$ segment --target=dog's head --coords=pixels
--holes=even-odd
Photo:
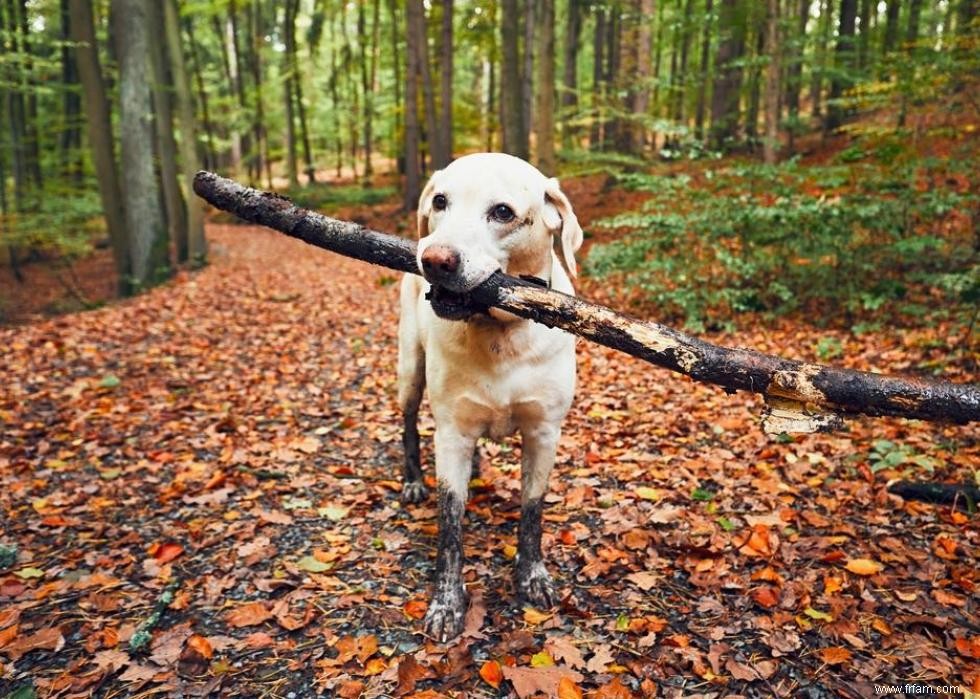
[[[569,201],[554,178],[548,178],[527,162],[507,154],[481,153],[462,157],[434,174],[422,192],[418,208],[418,265],[423,275],[433,286],[432,307],[439,316],[454,319],[465,318],[472,314],[466,294],[498,270],[513,275],[528,275],[548,279],[550,275],[553,237],[559,234],[563,261],[570,275],[576,275],[575,253],[582,244],[583,234]]]

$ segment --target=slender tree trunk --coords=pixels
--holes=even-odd
[[[399,38],[402,34],[398,14],[398,0],[389,0],[388,4],[391,30],[391,53],[393,62],[394,84],[394,94],[401,98],[402,94],[401,72],[402,64]],[[400,174],[405,174],[404,152],[405,154],[403,125],[404,103],[395,110],[394,118],[393,141],[391,150],[395,155],[398,165],[397,169]]]
[[[535,8],[536,0],[525,0],[523,16],[524,22],[524,33],[521,78],[521,116],[522,140],[529,142],[533,127],[534,112],[533,105],[535,85],[534,81],[535,43]],[[530,151],[530,144],[527,149]]]
[[[293,87],[293,82],[296,78],[293,72],[292,60],[295,48],[295,27],[294,4],[292,0],[286,0],[284,7],[284,27],[285,51],[283,58],[283,70],[285,77],[283,84],[285,105],[287,173],[290,188],[295,188],[299,186],[296,133],[294,106],[295,91]]]
[[[61,24],[61,38],[66,42],[61,48],[62,82],[64,87],[62,132],[59,141],[60,163],[63,176],[71,179],[76,185],[80,184],[82,175],[81,148],[81,125],[83,120],[81,112],[81,99],[78,72],[74,53],[67,42],[70,41],[68,0],[59,0],[59,16]]]
[[[502,61],[500,87],[501,122],[503,129],[503,151],[525,159],[529,157],[527,137],[523,129],[523,118],[521,76],[519,45],[520,30],[519,19],[518,0],[501,0],[501,33]]]
[[[247,7],[249,27],[252,45],[250,53],[250,67],[254,89],[255,101],[255,109],[253,125],[253,135],[256,144],[258,161],[257,166],[259,170],[264,170],[269,189],[272,187],[272,175],[267,126],[266,121],[262,63],[262,49],[265,33],[265,19],[262,11],[261,0],[252,0]]]
[[[877,0],[861,0],[860,5],[860,28],[858,54],[857,66],[863,73],[867,73],[870,57],[871,28],[872,6]]]
[[[32,35],[29,24],[27,0],[19,0],[19,21],[20,49],[22,61],[23,93],[25,98],[24,145],[26,173],[31,182],[35,196],[40,196],[44,186],[41,159],[41,147],[38,120],[37,82],[35,74]],[[37,202],[33,202],[31,206],[36,206]]]
[[[334,144],[335,162],[335,171],[337,179],[341,178],[343,163],[343,132],[341,120],[341,105],[339,84],[340,78],[340,66],[337,59],[338,49],[338,42],[336,38],[336,19],[332,17],[328,20],[330,29],[330,36],[331,74],[328,83],[331,100],[335,138]],[[344,17],[340,16],[341,22]]]
[[[719,27],[722,34],[719,43],[715,63],[715,78],[711,106],[711,126],[712,142],[715,148],[723,148],[729,145],[737,138],[739,121],[739,105],[742,80],[742,70],[736,63],[743,53],[745,38],[745,24],[744,17],[740,11],[738,0],[721,0],[719,22]]]
[[[840,98],[853,81],[847,77],[847,73],[853,69],[854,53],[854,41],[857,6],[855,0],[842,0],[837,42],[835,52],[835,76],[831,81],[830,99],[835,100]],[[826,132],[833,131],[840,126],[847,110],[836,104],[828,104],[827,117],[825,127]]]
[[[673,118],[675,122],[686,123],[685,114],[686,92],[688,80],[688,67],[690,44],[692,29],[691,23],[693,12],[693,0],[686,0],[681,21],[680,35],[679,79],[675,85]]]
[[[453,119],[452,115],[453,89],[453,54],[454,50],[453,31],[453,0],[442,0],[441,36],[440,57],[440,107],[438,128],[440,135],[439,143],[440,149],[438,153],[434,154],[433,168],[442,168],[452,160],[453,144]]]
[[[920,31],[919,30],[922,4],[922,0],[910,0],[909,7],[909,14],[905,40],[908,44],[913,45],[918,40]]]
[[[420,74],[423,99],[426,134],[430,156],[433,161],[444,151],[442,146],[443,134],[439,134],[432,75],[428,49],[428,36],[424,6],[421,0],[407,0],[408,4],[414,3],[418,5],[408,17],[409,21],[408,32],[414,34],[414,47],[418,54],[416,64]]]
[[[288,52],[289,53],[291,81],[294,93],[304,160],[308,184],[316,184],[315,165],[312,152],[302,86],[302,77],[297,56],[298,51],[295,33],[295,24],[299,9],[299,0],[286,0],[292,2],[291,23],[290,31],[291,41]]]
[[[203,159],[207,167],[214,168],[217,164],[217,154],[214,135],[214,130],[210,115],[208,95],[204,87],[202,71],[192,25],[189,20],[181,23],[191,58],[191,66],[194,77],[196,90],[204,126],[206,139]]]
[[[766,25],[764,18],[759,22],[755,22],[757,26],[755,38],[755,47],[754,60],[749,70],[748,87],[749,95],[744,128],[747,145],[754,151],[757,149],[759,140],[758,131],[758,124],[762,83],[762,68],[758,63],[765,51]]]
[[[563,74],[562,89],[559,102],[561,107],[562,129],[562,140],[565,148],[571,148],[575,145],[574,140],[577,130],[572,124],[578,104],[578,51],[582,25],[582,6],[583,0],[568,0],[568,12],[566,18],[563,45]]]
[[[619,75],[623,57],[621,53],[623,21],[623,11],[622,2],[615,2],[611,9],[606,26],[607,34],[606,40],[607,54],[604,83],[607,90],[607,103],[614,103],[617,110],[623,110],[622,100],[613,100],[612,95],[620,92]],[[603,141],[618,148],[623,119],[618,117],[605,121]]]
[[[799,4],[797,16],[796,39],[793,49],[793,56],[787,72],[788,83],[786,93],[786,97],[791,125],[789,130],[787,147],[791,154],[795,152],[795,135],[800,126],[800,97],[802,86],[802,69],[805,53],[806,28],[811,0],[799,0]]]
[[[967,36],[972,30],[972,25],[976,16],[977,4],[977,0],[959,0],[957,11],[957,21],[956,32],[958,36]]]
[[[153,166],[154,130],[152,116],[149,28],[150,24],[149,0],[112,0],[112,8],[118,30],[117,43],[120,66],[120,113],[122,181],[126,204],[125,209],[126,225],[130,241],[131,272],[134,285],[138,288],[153,284],[167,276],[167,239],[158,181]]]
[[[152,81],[152,95],[159,173],[164,202],[168,235],[174,246],[174,253],[169,261],[173,267],[188,258],[187,219],[183,197],[179,187],[177,164],[177,149],[173,118],[172,89],[168,79],[168,60],[163,42],[153,40],[148,42]],[[147,4],[151,26],[165,27],[164,12],[159,0]]]
[[[421,187],[419,153],[420,145],[419,141],[418,94],[419,57],[421,52],[415,47],[420,35],[412,29],[423,19],[419,16],[423,9],[421,3],[413,0],[406,3],[406,21],[408,29],[406,34],[405,107],[405,168],[406,172],[404,206],[408,211],[417,208]]]
[[[193,195],[193,180],[199,165],[197,142],[197,127],[190,83],[183,54],[180,35],[180,19],[176,0],[162,0],[164,16],[164,30],[174,83],[180,138],[179,144],[183,191],[186,203],[186,254],[178,259],[182,262],[189,262],[193,265],[201,265],[205,263],[207,252],[203,221],[203,211],[198,198]]]
[[[535,111],[537,166],[547,177],[556,174],[555,146],[554,142],[555,134],[554,96],[555,72],[554,50],[555,46],[555,15],[554,0],[538,0],[539,15],[537,19],[538,79],[537,103]]]
[[[364,170],[365,182],[368,182],[373,174],[372,156],[373,146],[373,127],[374,95],[378,56],[380,0],[372,0],[372,24],[370,45],[365,41],[363,45],[362,58],[362,73],[364,100],[364,149],[365,165]]]
[[[606,11],[601,5],[595,8],[595,23],[593,37],[593,72],[592,105],[593,117],[590,132],[590,149],[599,151],[603,146],[603,104],[605,89],[604,55],[607,49],[605,45],[606,31]]]
[[[778,158],[779,144],[780,93],[781,59],[782,44],[779,29],[780,24],[779,9],[779,0],[767,0],[766,50],[769,55],[769,62],[766,73],[765,120],[765,137],[763,143],[764,162],[768,164],[775,164]]]
[[[812,116],[818,119],[822,116],[822,97],[824,76],[829,71],[830,40],[833,18],[833,0],[822,0],[820,16],[820,34],[819,43],[815,51],[816,61],[811,73],[811,85],[810,94],[812,105]]]
[[[631,131],[631,152],[637,155],[642,155],[646,147],[647,139],[647,129],[643,121],[648,114],[650,108],[651,94],[650,83],[652,66],[652,50],[651,45],[652,33],[649,18],[653,16],[655,11],[656,0],[639,0],[638,35],[638,44],[636,50],[637,76],[637,82],[634,101],[632,106],[636,119],[633,123]]]
[[[713,0],[705,0],[705,13],[703,23],[701,42],[701,55],[698,92],[695,113],[695,135],[699,140],[704,138],[704,126],[708,87],[710,83],[709,78],[710,56],[713,21]]]
[[[82,88],[82,100],[85,113],[88,139],[97,180],[102,208],[110,240],[118,281],[118,290],[123,293],[127,291],[130,274],[130,263],[128,239],[123,209],[123,199],[113,151],[113,139],[111,115],[98,54],[91,0],[69,0],[70,31]]]
[[[239,43],[239,26],[237,6],[237,0],[228,0],[228,42],[230,50],[230,57],[234,80],[233,84],[241,116],[244,121],[250,112],[245,87],[245,63]],[[246,164],[246,169],[253,181],[258,178],[260,174],[255,168],[256,162],[248,130],[236,129],[240,153]]]
[[[901,7],[901,0],[887,0],[886,13],[886,22],[883,47],[883,53],[887,55],[897,49],[899,30],[899,22]]]

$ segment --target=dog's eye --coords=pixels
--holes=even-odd
[[[440,211],[446,209],[448,205],[448,201],[445,195],[441,194],[436,194],[432,200],[432,204],[433,208]]]
[[[517,214],[508,206],[504,204],[499,204],[492,209],[490,213],[493,219],[501,223],[507,223],[513,220]]]

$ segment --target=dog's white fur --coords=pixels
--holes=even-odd
[[[494,309],[463,322],[437,317],[425,295],[431,283],[411,274],[402,279],[399,336],[399,403],[407,415],[416,415],[423,390],[427,385],[436,425],[435,444],[436,477],[439,485],[465,504],[473,454],[479,437],[500,438],[517,430],[522,434],[522,503],[542,498],[555,460],[561,424],[571,405],[576,382],[574,336]],[[431,245],[448,246],[460,254],[459,268],[451,279],[441,278],[438,283],[457,292],[467,292],[499,270],[511,275],[531,275],[549,282],[554,289],[571,294],[575,264],[574,255],[582,243],[582,231],[566,196],[561,191],[557,180],[546,177],[527,162],[505,154],[485,153],[464,156],[432,176],[421,196],[418,209],[419,261]],[[454,622],[430,618],[427,625],[438,636],[454,636]],[[500,223],[490,213],[500,204],[508,205],[516,215],[512,222]],[[448,203],[444,210],[433,208],[433,198],[441,193]],[[404,486],[425,494],[421,482]],[[553,239],[560,238],[561,258],[555,253]],[[540,565],[537,575],[548,576]]]

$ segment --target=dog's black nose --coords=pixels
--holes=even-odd
[[[426,277],[431,279],[448,279],[456,274],[460,265],[460,253],[453,248],[442,245],[431,245],[421,254],[421,264]]]

